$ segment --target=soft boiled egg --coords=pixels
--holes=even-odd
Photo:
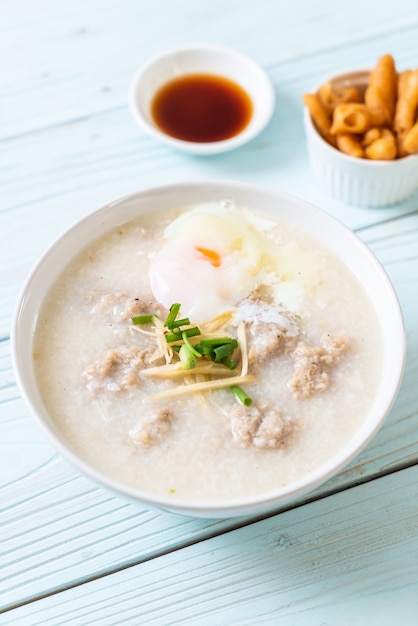
[[[175,302],[181,303],[182,313],[197,323],[207,320],[236,305],[240,299],[247,296],[258,285],[258,275],[263,263],[263,237],[245,218],[245,214],[237,209],[219,204],[206,204],[186,212],[169,224],[164,233],[164,244],[151,260],[149,273],[151,287],[156,299],[168,308]]]
[[[273,293],[278,290],[278,294],[284,286],[283,278],[290,292],[299,294],[303,285],[292,285],[294,276],[302,276],[303,272],[292,272],[285,261],[289,250],[287,245],[282,247],[265,234],[274,228],[275,222],[236,207],[230,201],[201,205],[185,212],[171,222],[164,232],[162,247],[151,257],[149,275],[151,288],[156,299],[168,309],[174,302],[180,303],[182,315],[189,317],[193,323],[201,323],[237,306],[240,301],[261,285],[268,285]],[[305,264],[312,271],[312,258]]]

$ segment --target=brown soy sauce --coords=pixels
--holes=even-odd
[[[151,104],[151,113],[155,123],[164,133],[175,138],[187,141],[205,143],[220,141],[228,139],[240,133],[250,122],[253,112],[253,103],[247,92],[240,86],[227,78],[210,74],[190,74],[172,80],[165,84],[156,94]]]

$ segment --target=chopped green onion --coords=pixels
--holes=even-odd
[[[238,347],[238,343],[237,340],[229,337],[218,337],[220,338],[203,339],[200,341],[201,345],[208,346],[216,347],[219,346],[226,344],[231,344],[235,347],[234,348]]]
[[[236,368],[236,364],[233,360],[228,357],[224,357],[221,362],[227,367],[231,370]]]
[[[165,335],[167,343],[171,343],[172,342],[177,341],[182,338],[181,337],[178,333],[173,333],[169,333],[166,335]]]
[[[244,405],[246,406],[250,406],[252,404],[252,400],[239,386],[235,385],[233,385],[232,387],[231,385],[231,390],[239,401]]]
[[[187,330],[186,330],[182,332],[182,337],[185,344],[192,353],[197,357],[201,357],[201,355],[190,343],[188,339]]]
[[[182,332],[182,336],[184,332],[185,333],[187,337],[191,337],[200,335],[201,333],[200,329],[197,327],[191,327],[193,328],[186,329]]]
[[[173,329],[173,332],[167,334],[166,337],[166,341],[169,343],[180,340],[183,332],[185,332],[187,337],[189,337],[196,336],[201,334],[199,328],[197,327],[193,327],[180,332],[179,329]]]
[[[184,370],[189,370],[194,368],[197,364],[197,360],[186,344],[184,344],[180,347],[179,354],[180,359],[181,363]]]
[[[207,339],[203,339],[193,347],[188,340],[191,337],[201,335],[200,329],[196,326],[191,328],[183,329],[181,326],[190,325],[190,320],[188,317],[180,319],[176,319],[181,307],[180,303],[175,303],[170,306],[168,317],[167,315],[164,325],[170,332],[165,335],[167,343],[173,343],[183,340],[183,344],[172,345],[172,348],[179,354],[180,360],[184,369],[192,369],[197,363],[196,359],[204,356],[209,357],[212,361],[222,363],[231,370],[235,368],[236,364],[233,360],[229,358],[234,351],[238,346],[238,341],[230,337],[218,337]],[[245,400],[248,402],[248,395]]]
[[[171,305],[169,312],[169,313],[164,324],[165,327],[167,327],[174,322],[180,309],[181,304],[177,303],[174,303],[176,304]]]
[[[234,349],[233,344],[224,344],[215,348],[213,351],[213,360],[216,362],[222,361],[222,359],[229,356],[233,353]]]
[[[212,348],[203,346],[202,347],[201,342],[197,343],[199,344],[195,344],[194,348],[203,356],[210,356],[212,353]]]
[[[154,314],[143,314],[145,315],[140,315],[132,317],[131,320],[134,325],[146,324],[152,322],[154,318]]]
[[[184,325],[190,325],[190,321],[189,318],[184,318],[182,319],[173,321],[166,324],[170,330],[174,330],[174,329]]]
[[[182,336],[184,343],[181,347],[179,353],[180,360],[182,364],[183,369],[187,370],[192,369],[196,366],[197,362],[196,357],[201,357],[200,353],[196,350],[192,346],[189,341],[186,331],[183,331]]]

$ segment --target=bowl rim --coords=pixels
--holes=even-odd
[[[315,126],[308,108],[305,104],[303,114],[305,127],[311,136],[315,137],[318,142],[329,154],[334,156],[338,154],[340,159],[350,164],[358,163],[361,167],[373,169],[400,168],[406,163],[410,163],[418,158],[418,154],[412,154],[392,160],[381,160],[363,159],[346,154],[330,144],[324,139]],[[371,69],[363,68],[350,68],[328,77],[315,84],[309,93],[316,93],[320,86],[328,82],[332,82],[347,75],[354,74],[370,74]]]
[[[172,47],[153,56],[142,64],[135,72],[129,84],[128,97],[129,110],[135,122],[150,136],[176,149],[197,155],[211,155],[221,153],[235,149],[249,142],[262,132],[272,118],[275,109],[276,99],[275,91],[272,82],[264,69],[250,57],[235,49],[220,45],[205,43],[196,43]],[[163,60],[179,54],[193,54],[195,51],[213,53],[236,59],[253,72],[257,73],[264,85],[262,94],[257,94],[258,101],[263,100],[264,114],[256,125],[250,121],[244,129],[234,136],[224,140],[209,142],[196,142],[179,139],[166,134],[153,124],[141,113],[140,108],[137,104],[137,89],[142,76]]]
[[[14,309],[11,330],[11,350],[12,364],[18,388],[31,416],[52,446],[74,467],[103,487],[118,495],[147,508],[155,508],[188,516],[212,518],[229,517],[268,511],[278,508],[321,485],[347,465],[369,442],[384,423],[396,399],[402,382],[406,357],[406,336],[402,310],[394,287],[384,267],[366,244],[345,224],[324,210],[296,196],[269,187],[229,180],[210,179],[201,181],[184,182],[148,187],[105,204],[88,213],[59,235],[37,260],[23,284]],[[390,399],[385,403],[384,410],[378,418],[364,422],[340,451],[309,474],[288,485],[251,497],[244,497],[231,500],[194,500],[159,496],[124,484],[101,472],[78,456],[65,441],[65,437],[50,427],[25,384],[24,363],[27,353],[20,353],[19,326],[25,307],[30,286],[44,265],[66,239],[89,222],[99,219],[104,213],[113,211],[119,206],[150,194],[163,194],[176,190],[192,190],[207,186],[211,191],[220,188],[237,189],[247,193],[266,194],[275,199],[297,204],[332,224],[354,245],[375,269],[388,295],[398,322],[396,326],[398,353],[391,358],[396,374],[393,378]],[[85,245],[85,242],[66,263],[66,266]]]

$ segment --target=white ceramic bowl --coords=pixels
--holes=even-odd
[[[382,424],[392,406],[399,388],[403,372],[405,356],[405,336],[402,316],[396,294],[383,268],[368,248],[346,227],[325,212],[301,200],[278,191],[229,181],[211,181],[174,185],[146,190],[112,203],[81,220],[60,237],[39,260],[28,278],[17,303],[12,326],[12,353],[17,382],[31,414],[45,435],[56,449],[79,470],[112,491],[146,507],[155,507],[187,515],[211,518],[266,513],[308,492],[328,479],[344,466],[366,445]],[[230,501],[191,501],[153,495],[128,486],[110,478],[88,464],[76,454],[55,425],[53,418],[46,410],[39,391],[34,367],[33,350],[34,332],[42,304],[51,287],[70,261],[81,250],[99,236],[141,214],[216,200],[230,198],[239,205],[261,210],[287,220],[309,232],[343,260],[367,290],[374,304],[380,321],[383,339],[381,380],[369,414],[358,430],[341,451],[325,461],[319,468],[292,484],[257,497]]]
[[[418,188],[418,155],[413,155],[391,161],[374,161],[352,157],[341,152],[326,142],[320,135],[313,124],[309,111],[305,106],[304,115],[304,122],[306,134],[309,159],[312,172],[327,192],[340,202],[350,205],[362,207],[381,207],[395,204],[412,195]],[[337,75],[323,80],[320,84],[330,81],[338,87],[352,85],[364,90],[368,82],[369,70],[356,70]]]
[[[272,84],[265,72],[252,60],[239,52],[224,47],[208,45],[197,45],[173,49],[163,53],[152,59],[137,71],[131,82],[129,94],[129,105],[132,116],[142,129],[155,138],[177,149],[195,154],[208,155],[232,150],[255,138],[265,127],[273,114],[275,102],[275,94]],[[151,105],[154,95],[164,84],[173,79],[187,74],[213,74],[229,79],[241,86],[251,98],[253,105],[253,112],[250,122],[240,133],[228,139],[206,143],[186,141],[172,137],[161,131],[154,122],[151,112]]]

